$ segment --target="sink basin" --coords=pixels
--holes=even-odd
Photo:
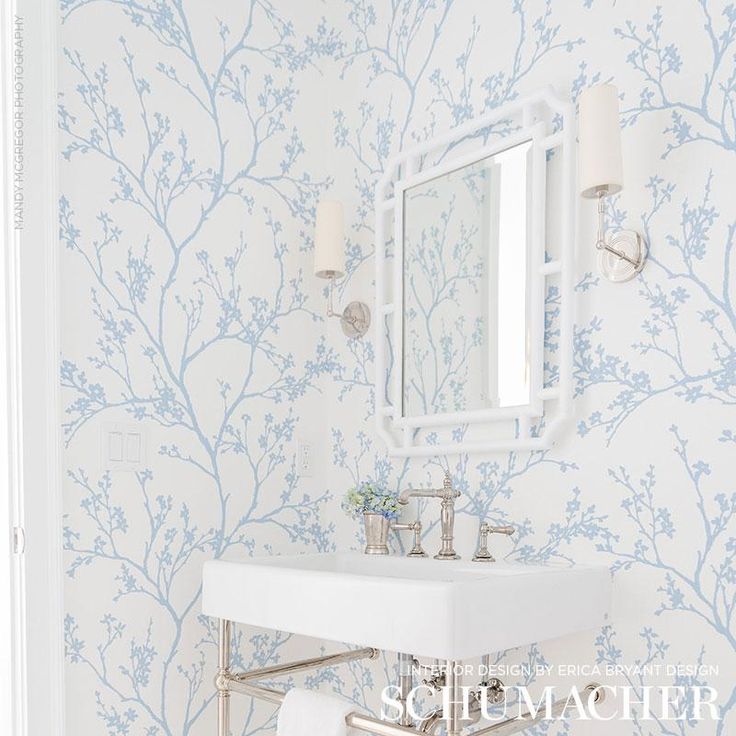
[[[356,552],[251,558],[241,561],[209,561],[204,564],[202,610],[207,615],[246,624],[362,646],[405,652],[420,656],[461,660],[599,627],[608,616],[612,583],[606,566],[545,566],[510,563],[482,563],[365,556]]]

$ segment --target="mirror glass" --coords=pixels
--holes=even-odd
[[[528,237],[530,140],[403,190],[403,370],[402,374],[403,416],[408,417],[524,405],[530,402]]]

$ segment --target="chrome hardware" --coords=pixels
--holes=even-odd
[[[505,685],[500,679],[492,677],[479,683],[479,688],[487,691],[487,699],[490,704],[495,705],[502,703],[505,696]],[[475,700],[480,703],[481,697],[481,692],[478,690],[473,693]]]
[[[327,667],[363,659],[376,659],[380,651],[369,647],[292,662],[283,663],[245,672],[233,673],[230,668],[230,653],[232,633],[232,622],[219,619],[218,666],[215,681],[218,706],[217,711],[217,736],[230,736],[230,693],[247,695],[279,706],[283,703],[286,693],[273,687],[256,684],[257,680],[271,680],[276,677],[321,667]],[[377,736],[421,736],[432,733],[444,722],[447,736],[460,736],[463,729],[479,720],[478,696],[470,705],[469,719],[463,718],[460,700],[462,663],[448,659],[442,672],[437,671],[423,683],[433,688],[450,687],[449,712],[445,714],[441,708],[432,710],[414,726],[385,721],[357,712],[351,712],[346,717],[346,726],[360,732]],[[527,712],[520,717],[498,722],[474,732],[473,736],[508,736],[541,723],[546,714]],[[408,695],[412,665],[417,664],[411,655],[402,654],[399,661],[402,692]],[[583,691],[595,695],[595,702],[602,702],[606,694],[598,683],[589,683]],[[553,702],[552,713],[556,717],[569,706],[566,698]],[[489,689],[493,689],[495,681],[501,689],[503,684],[494,679],[488,682]]]
[[[441,721],[443,713],[443,710],[441,706],[437,706],[427,713],[417,725],[417,730],[423,734],[434,734],[438,726],[441,725]]]
[[[392,523],[391,528],[397,532],[405,530],[414,532],[413,546],[411,550],[407,553],[407,557],[427,557],[427,554],[422,547],[421,542],[422,522],[418,519],[410,523]]]
[[[462,691],[462,676],[458,671],[458,667],[459,663],[454,660],[446,660],[445,671],[447,694],[447,700],[443,704],[443,708],[446,702],[447,706],[446,712],[442,713],[445,727],[445,736],[459,736],[462,729],[462,711],[460,695]],[[446,476],[446,482],[449,481],[449,476]]]
[[[543,711],[533,713],[527,710],[520,713],[517,717],[482,728],[474,732],[473,736],[510,736],[540,723],[544,719],[549,719],[550,714],[553,718],[559,717],[569,706],[568,698],[562,698],[553,703],[549,713]],[[582,689],[581,696],[585,693],[595,698],[593,702],[600,703],[605,700],[605,693],[602,687],[597,683],[590,683]]]
[[[215,685],[217,697],[217,736],[228,736],[230,732],[230,692],[229,688],[230,670],[230,657],[232,626],[230,620],[220,619],[218,629],[218,666],[215,679]]]
[[[438,706],[427,713],[417,725],[417,729],[422,733],[431,735],[435,733],[444,720],[444,714],[442,706]],[[463,727],[469,727],[475,725],[480,721],[481,715],[481,709],[480,698],[476,698],[477,693],[471,693],[472,698],[469,702],[467,717],[461,717],[461,723]]]
[[[483,680],[478,684],[479,690],[474,693],[478,701],[480,698],[480,689],[486,689],[490,692],[487,693],[488,700],[493,704],[499,704],[503,699],[505,689],[505,685],[500,679],[493,677],[489,677],[491,657],[488,653],[481,657],[481,670],[483,674]]]
[[[439,694],[446,683],[446,677],[445,672],[439,672],[430,677],[422,680],[422,684],[430,689],[432,695]]]
[[[240,685],[256,680],[286,675],[322,667],[330,667],[340,664],[365,659],[373,660],[378,658],[380,651],[372,647],[367,647],[359,649],[352,650],[281,664],[274,665],[242,673],[229,674],[230,690],[237,691]]]
[[[441,524],[441,549],[433,558],[440,560],[456,560],[461,558],[453,548],[454,536],[454,521],[455,513],[454,509],[455,501],[460,495],[459,491],[454,490],[449,473],[446,471],[442,489],[436,489],[404,490],[399,497],[399,503],[403,505],[408,504],[410,499],[415,497],[428,498],[437,498],[441,500],[440,520]]]
[[[444,720],[443,708],[438,706],[427,713],[417,725],[417,729],[423,734],[433,735]],[[461,717],[460,722],[463,727],[470,727],[475,725],[481,720],[481,705],[482,701],[480,689],[470,693],[472,697],[468,708],[467,717]],[[499,680],[493,678],[486,683],[479,683],[479,688],[488,688],[487,700],[490,704],[495,705],[502,703],[504,698],[504,684]]]
[[[510,526],[504,526],[492,527],[486,522],[481,522],[479,532],[479,543],[478,547],[471,561],[482,562],[495,562],[495,559],[490,552],[488,548],[488,538],[490,534],[497,534],[512,535],[515,531],[514,527]]]
[[[607,253],[620,261],[617,265],[614,260],[608,267],[609,273],[604,272],[604,276],[613,281],[628,281],[640,273],[646,264],[647,256],[647,244],[638,232],[631,230],[620,230],[614,233],[610,238],[606,236],[605,225],[605,210],[604,197],[609,193],[607,187],[598,187],[597,195],[598,199],[598,231],[596,243],[596,249],[602,254]],[[599,264],[603,266],[603,261],[599,260]]]
[[[25,552],[26,544],[26,538],[25,529],[20,526],[14,526],[12,530],[12,548],[13,554],[22,554]]]
[[[406,726],[413,726],[413,721],[411,715],[407,707],[407,703],[414,684],[414,678],[413,674],[416,660],[414,659],[413,655],[405,653],[398,653],[398,676],[399,698],[402,710],[399,720],[399,725]]]
[[[327,313],[327,317],[336,317],[340,319],[342,330],[346,337],[353,338],[362,338],[367,332],[371,323],[371,315],[370,308],[364,302],[356,301],[352,301],[347,305],[342,313],[336,312],[333,305],[333,297],[335,285],[335,274],[328,276],[330,280]]]

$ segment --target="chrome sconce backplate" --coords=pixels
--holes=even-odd
[[[641,272],[646,262],[648,251],[647,244],[641,235],[636,231],[628,229],[618,230],[608,235],[605,226],[605,198],[617,190],[612,191],[606,186],[598,186],[593,193],[584,193],[586,197],[596,196],[598,200],[597,212],[598,218],[598,232],[596,242],[596,248],[598,252],[598,265],[600,273],[611,282],[619,283],[631,280]]]
[[[340,317],[341,326],[344,334],[349,338],[361,338],[365,335],[369,328],[371,323],[371,315],[369,307],[365,303],[358,301],[352,301],[346,307]]]
[[[607,237],[605,246],[599,246],[598,261],[599,272],[609,281],[619,283],[631,280],[641,272],[646,262],[647,252],[646,243],[640,234],[633,230],[619,230]]]
[[[333,305],[336,275],[331,272],[326,272],[329,279],[328,296],[327,316],[339,318],[344,335],[351,339],[358,338],[362,338],[367,332],[371,323],[371,313],[368,305],[360,301],[352,301],[345,308],[341,314],[336,312]]]

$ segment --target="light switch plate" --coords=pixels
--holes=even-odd
[[[297,443],[297,472],[300,477],[313,477],[313,459],[314,447],[312,443],[305,440],[299,440]]]
[[[134,471],[144,470],[146,457],[146,441],[145,424],[138,422],[131,423],[121,422],[109,422],[102,425],[101,448],[102,464],[103,470]]]

